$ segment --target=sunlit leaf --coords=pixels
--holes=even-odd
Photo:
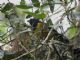
[[[17,5],[16,7],[23,9],[28,9],[33,8],[31,6],[21,5]]]
[[[25,13],[32,16],[35,16],[36,14],[32,12],[23,12]]]
[[[46,14],[42,13],[38,14],[37,13],[35,17],[39,19],[44,19],[46,16]]]
[[[5,23],[7,22],[3,21],[5,22],[1,21],[0,24],[0,33],[5,33],[6,31],[7,25]]]
[[[74,37],[78,34],[78,29],[75,27],[70,27],[68,31],[67,30],[68,38],[70,38],[70,39]]]

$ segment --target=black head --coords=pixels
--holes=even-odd
[[[31,19],[28,21],[32,27],[32,30],[34,30],[39,22],[40,22],[39,19],[38,19],[32,18],[34,19]]]

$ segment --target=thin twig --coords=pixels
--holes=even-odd
[[[59,57],[60,60],[64,60],[63,59],[57,49],[55,45],[53,44],[52,44],[54,49]]]
[[[51,52],[50,46],[49,48],[48,55],[46,60],[50,60],[50,56]]]
[[[16,34],[16,35],[17,36],[23,33],[28,32],[32,32],[30,31],[25,30],[23,31],[22,31]],[[8,44],[16,39],[16,38],[15,36],[15,38],[2,45],[1,44],[2,47],[6,45],[7,44]]]
[[[23,46],[20,42],[19,44],[25,51],[29,53],[29,51],[25,48],[27,47]],[[30,53],[30,54],[34,59],[35,60],[35,59],[34,55]]]

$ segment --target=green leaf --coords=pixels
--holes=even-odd
[[[44,19],[46,16],[46,14],[42,13],[38,14],[36,14],[35,17],[39,19]]]
[[[48,26],[49,26],[53,25],[52,21],[53,20],[49,19],[46,24]]]
[[[70,27],[68,31],[67,30],[68,38],[70,38],[70,39],[74,37],[78,34],[78,29],[75,27]]]
[[[37,0],[31,0],[34,6],[36,7],[40,7],[40,2]]]
[[[25,3],[26,5],[25,0],[21,0],[20,5],[25,5]]]
[[[8,3],[2,8],[1,12],[5,13],[7,11],[11,10],[13,7],[13,3]]]
[[[7,28],[6,22],[2,21],[0,21],[0,31],[1,33],[5,33],[6,32],[6,28]]]
[[[39,13],[27,12],[23,12],[25,13],[36,18],[40,19],[44,19],[46,16],[47,15],[43,13]]]
[[[35,16],[36,14],[32,12],[23,12],[29,15]]]
[[[26,9],[28,9],[33,8],[31,6],[21,5],[16,5],[17,8]]]

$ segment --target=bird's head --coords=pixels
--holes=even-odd
[[[40,22],[39,19],[36,19],[34,18],[27,21],[30,23],[30,24],[32,28],[32,30],[35,30],[36,27],[39,22]]]

